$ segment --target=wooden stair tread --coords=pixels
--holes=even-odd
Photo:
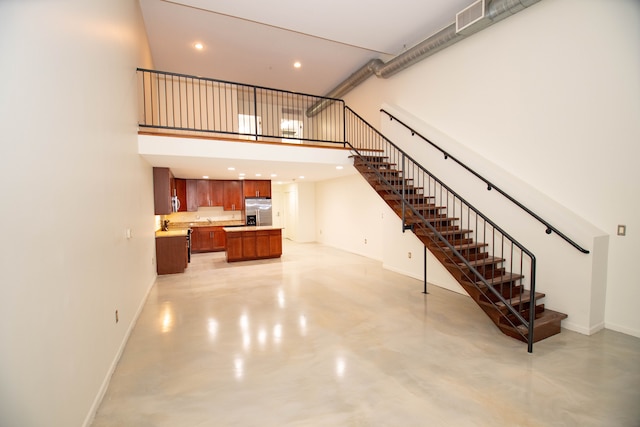
[[[496,257],[491,255],[485,258],[474,260],[469,260],[468,262],[472,267],[477,268],[494,265],[498,264],[505,261],[505,258]],[[465,262],[458,262],[454,263],[462,268],[466,267]]]
[[[382,197],[386,200],[400,200],[403,198],[408,200],[411,199],[419,199],[423,200],[428,199],[434,199],[434,197],[432,196],[428,196],[421,194],[403,194],[405,195],[392,193],[390,194],[386,194]]]
[[[489,279],[485,279],[488,284],[493,285],[498,285],[506,283],[513,282],[520,279],[524,277],[524,276],[520,274],[510,273],[511,272]],[[485,285],[484,281],[476,281],[476,285],[480,286]]]
[[[375,189],[378,190],[384,190],[388,188],[401,192],[404,188],[405,191],[411,191],[424,190],[424,187],[415,187],[411,185],[407,186],[407,185],[403,186],[402,184],[394,184],[380,183],[375,185]]]
[[[543,327],[548,324],[553,323],[564,320],[568,317],[567,314],[548,309],[544,309],[544,311],[538,312],[536,313],[534,321],[534,329]],[[527,328],[523,325],[519,325],[518,328],[523,330],[526,332]],[[529,318],[529,313],[527,310],[527,316],[523,316],[528,322]],[[506,320],[500,321],[507,325],[510,323]]]
[[[523,290],[520,294],[509,299],[505,297],[505,299],[511,306],[516,307],[522,304],[529,304],[531,301],[531,293],[527,290]],[[503,311],[507,312],[508,311],[505,304],[501,301],[497,301],[492,304],[492,303],[485,301],[479,301],[479,304],[490,305],[494,305]],[[536,292],[536,301],[545,297],[545,294],[543,293]]]
[[[458,251],[459,251],[467,249],[478,249],[483,248],[488,246],[488,244],[486,243],[481,243],[475,242],[469,244],[451,245]],[[451,249],[448,247],[443,247],[442,250],[451,252]]]
[[[441,231],[437,230],[440,235],[445,236],[449,236],[461,234],[468,234],[473,233],[473,230],[467,229],[446,229]],[[431,229],[425,228],[420,229],[416,230],[416,234],[420,235],[431,236],[435,236],[435,233]]]

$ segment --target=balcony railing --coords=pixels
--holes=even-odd
[[[143,69],[138,69],[139,127],[156,132],[202,134],[270,142],[328,144],[344,144],[344,101],[335,99],[181,74]],[[320,103],[325,107],[311,116],[306,112]]]

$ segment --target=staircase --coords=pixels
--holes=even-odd
[[[411,230],[443,265],[494,323],[504,334],[528,343],[530,353],[533,343],[559,333],[565,314],[546,309],[540,301],[546,294],[530,291],[535,288],[535,257],[451,190],[391,144],[386,147],[383,143],[382,148],[354,149],[353,156],[355,167],[380,196],[403,221],[404,229]]]

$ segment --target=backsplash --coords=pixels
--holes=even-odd
[[[172,222],[181,222],[216,221],[243,220],[243,211],[226,211],[221,207],[201,207],[195,212],[177,212],[167,215],[161,216],[161,220],[168,220]]]

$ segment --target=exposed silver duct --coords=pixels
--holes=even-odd
[[[420,43],[385,63],[379,59],[372,59],[324,96],[328,98],[340,98],[374,74],[380,78],[388,78],[439,51],[467,37],[540,1],[541,0],[485,0],[485,15],[483,20],[476,23],[467,28],[462,32],[456,32],[456,26],[455,22],[434,34]],[[332,100],[323,100],[314,104],[306,111],[306,115],[310,117],[314,116],[331,104]]]

